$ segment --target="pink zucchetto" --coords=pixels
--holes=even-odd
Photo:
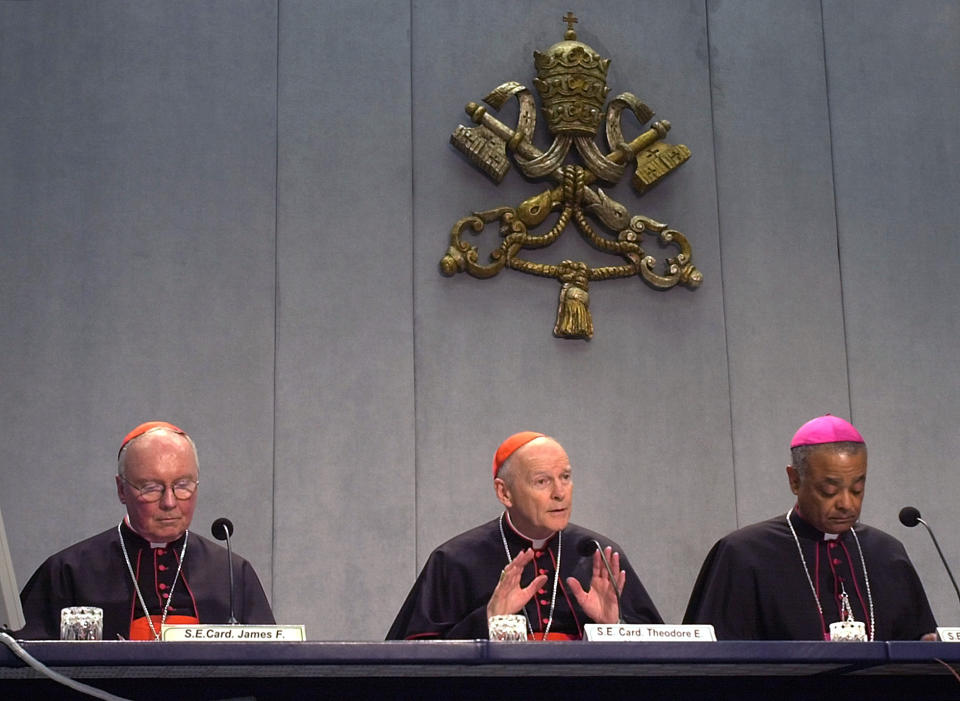
[[[791,448],[808,445],[816,445],[828,443],[845,442],[866,443],[859,431],[849,422],[841,418],[828,414],[813,419],[803,424],[795,434],[790,444]]]
[[[502,442],[495,453],[492,466],[493,477],[496,478],[500,469],[508,458],[517,450],[528,443],[537,438],[545,437],[545,434],[531,431],[523,431],[512,435]]]

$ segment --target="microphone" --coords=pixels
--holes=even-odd
[[[919,510],[912,506],[905,506],[899,513],[899,520],[904,526],[911,527],[915,527],[918,523],[923,525],[932,539],[937,551],[958,596],[958,600],[960,600],[960,589],[936,539],[932,530],[929,526],[921,517]]]
[[[227,623],[230,624],[237,624],[238,622],[235,616],[234,591],[234,580],[232,564],[232,549],[230,539],[234,528],[232,523],[228,518],[222,517],[215,520],[212,525],[211,529],[213,536],[219,540],[225,540],[227,545],[228,555],[229,591],[230,616]]]
[[[599,551],[601,559],[606,569],[616,595],[618,611],[618,623],[623,623],[621,595],[617,582],[603,548],[596,539],[587,539],[580,542],[577,547],[578,554],[582,557],[591,557],[594,551]]]
[[[912,506],[906,506],[901,509],[899,513],[899,521],[905,526],[910,527],[914,527],[921,522],[921,515],[918,509]]]

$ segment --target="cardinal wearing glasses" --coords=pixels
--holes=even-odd
[[[20,595],[27,625],[16,635],[25,639],[59,639],[61,608],[71,606],[93,606],[103,609],[103,640],[159,640],[163,624],[227,624],[230,614],[226,549],[189,530],[196,504],[199,481],[198,455],[194,442],[184,431],[167,422],[151,421],[138,426],[124,437],[118,454],[117,495],[127,512],[117,524],[48,558],[27,582]],[[235,554],[232,563],[235,581],[235,611],[240,623],[273,624],[275,620],[261,584],[251,564]]]

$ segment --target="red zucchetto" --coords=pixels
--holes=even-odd
[[[173,424],[163,421],[150,421],[141,424],[129,432],[124,438],[118,452],[118,458],[124,447],[132,440],[153,429],[160,428],[164,428],[180,434],[186,435],[184,431]]]
[[[508,458],[519,448],[537,438],[546,437],[545,434],[531,431],[523,431],[512,435],[502,442],[495,453],[492,466],[493,477],[496,478],[500,469]]]

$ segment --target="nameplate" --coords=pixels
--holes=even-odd
[[[941,626],[936,628],[937,633],[941,642],[960,642],[960,627],[945,627]]]
[[[161,635],[163,641],[266,642],[305,641],[305,625],[210,625],[172,624],[163,626]]]
[[[589,641],[655,641],[659,642],[680,641],[716,641],[714,626],[707,624],[584,624],[584,638]]]

